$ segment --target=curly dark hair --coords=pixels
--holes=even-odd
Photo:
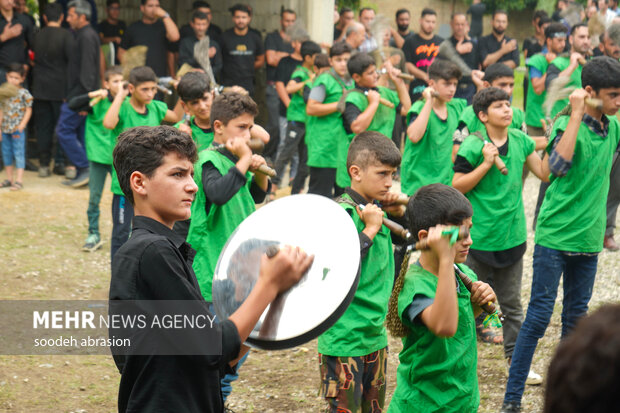
[[[215,98],[212,107],[210,117],[212,124],[216,121],[220,121],[225,125],[227,125],[229,121],[242,115],[248,113],[255,117],[258,113],[258,106],[249,95],[246,95],[234,92],[225,92]]]

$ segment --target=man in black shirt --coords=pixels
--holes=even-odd
[[[197,158],[196,147],[191,138],[172,127],[161,126],[156,128],[142,127],[134,128],[121,134],[114,152],[114,164],[122,190],[133,205],[135,213],[131,238],[119,249],[113,261],[109,300],[189,300],[205,308],[201,313],[211,315],[203,298],[192,265],[195,252],[186,241],[172,230],[175,221],[188,219],[191,214],[191,203],[198,189],[193,179],[193,164]],[[221,355],[114,355],[115,362],[121,374],[118,401],[118,412],[180,412],[189,413],[224,412],[220,387],[220,375],[233,368],[240,356],[241,343],[247,339],[265,309],[277,296],[299,281],[314,259],[297,248],[284,247],[271,259],[262,258],[259,278],[251,292],[237,311],[214,326],[221,340]]]
[[[61,5],[57,3],[51,3],[46,6],[43,18],[46,25],[42,30],[35,35],[33,43],[34,59],[32,93],[34,99],[33,110],[40,165],[39,170],[39,177],[46,177],[50,175],[49,167],[52,154],[54,131],[60,115],[60,109],[67,92],[67,65],[75,47],[73,35],[67,30],[60,26],[64,18]],[[54,172],[60,175],[64,175],[64,157],[59,144],[55,153]]]
[[[263,66],[265,59],[263,44],[260,36],[248,28],[251,20],[251,11],[248,6],[241,4],[237,4],[229,9],[232,15],[234,27],[225,31],[221,36],[222,40],[221,46],[224,63],[224,67],[231,69],[223,71],[222,82],[224,86],[230,86],[237,85],[242,87],[248,91],[252,97],[254,90],[254,78],[255,70]]]
[[[482,23],[483,15],[486,10],[486,5],[480,0],[474,0],[466,12],[471,15],[471,27],[468,35],[474,39],[477,39],[482,36]]]
[[[349,25],[350,23],[354,21],[355,16],[353,10],[347,7],[343,7],[340,9],[338,22],[334,26],[334,32],[333,41],[335,42],[343,40],[345,34],[345,30]]]
[[[76,188],[88,184],[89,178],[89,165],[84,146],[84,135],[85,115],[77,113],[70,109],[67,103],[73,97],[85,94],[99,88],[100,78],[100,44],[98,35],[89,23],[91,8],[90,4],[84,0],[72,0],[68,5],[68,11],[67,20],[72,29],[76,31],[76,46],[70,56],[67,71],[67,98],[61,107],[59,119],[56,128],[56,133],[63,150],[73,166],[77,169],[76,178],[62,183]]]
[[[415,34],[409,30],[410,20],[410,11],[405,8],[397,10],[395,20],[396,18],[397,31],[391,30],[392,38],[390,39],[389,46],[398,48],[402,49],[406,41]]]
[[[275,87],[276,81],[276,69],[281,59],[290,56],[293,51],[290,40],[286,38],[286,30],[294,24],[296,20],[296,14],[293,10],[287,9],[283,9],[281,13],[280,29],[268,34],[265,40],[265,56],[267,65],[266,70],[267,81],[266,92],[266,100],[268,115],[267,131],[270,135],[270,141],[266,146],[262,156],[275,160],[277,147],[280,140],[280,135],[278,118],[278,114],[281,102]]]
[[[517,41],[505,35],[505,31],[508,25],[508,17],[507,12],[501,10],[497,10],[493,13],[492,22],[492,33],[479,39],[479,47],[480,59],[483,69],[494,63],[503,63],[513,69],[519,65],[520,61],[519,51]]]
[[[208,2],[199,0],[192,3],[192,11],[194,12],[198,11],[203,13],[207,16],[208,20],[208,24],[207,35],[212,40],[220,43],[220,37],[222,33],[221,28],[212,22],[212,13],[210,4]],[[179,31],[181,39],[193,35],[193,30],[189,23],[188,23],[180,27]]]
[[[5,82],[5,68],[11,63],[19,63],[27,65],[27,44],[29,47],[32,43],[34,28],[28,18],[24,14],[14,12],[12,0],[0,0],[0,83]]]
[[[480,66],[477,44],[473,42],[467,34],[469,29],[465,13],[454,13],[451,20],[452,35],[449,40],[461,58],[468,66],[471,70],[478,70]],[[476,92],[476,87],[473,82],[471,76],[463,76],[459,81],[456,93],[454,97],[465,99],[470,105],[473,97]]]
[[[133,46],[144,45],[148,47],[146,62],[146,66],[151,67],[158,77],[169,75],[174,76],[174,68],[168,67],[167,50],[167,42],[175,42],[179,40],[179,32],[176,25],[167,12],[160,7],[159,0],[141,0],[141,4],[140,9],[142,13],[142,19],[131,24],[127,29],[122,39],[119,50],[119,58],[122,62],[125,51]]]
[[[101,21],[98,26],[100,38],[102,44],[107,44],[111,43],[114,51],[114,64],[120,64],[118,57],[118,50],[123,36],[126,29],[126,22],[119,20],[120,10],[120,0],[107,0],[106,7],[107,16],[105,20]]]
[[[179,66],[186,63],[196,68],[201,68],[194,56],[194,50],[195,44],[205,37],[209,23],[207,15],[199,11],[195,11],[192,15],[190,26],[193,31],[191,36],[187,36],[181,39],[179,47]],[[213,39],[209,38],[209,51],[208,53],[212,70],[214,77],[218,78],[222,67],[222,57],[219,44]]]
[[[420,21],[420,29],[419,33],[415,34],[404,43],[403,48],[406,62],[407,71],[417,78],[410,83],[410,92],[411,101],[414,102],[421,97],[422,91],[427,87],[428,77],[427,70],[434,60],[437,55],[442,38],[434,34],[437,16],[435,10],[428,8],[422,10]]]

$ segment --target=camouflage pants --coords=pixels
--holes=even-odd
[[[383,412],[386,388],[387,346],[385,348],[361,357],[338,357],[319,354],[319,359],[321,379],[321,384],[319,395],[324,397],[328,405],[324,412],[337,413],[356,413],[360,412],[377,413]]]

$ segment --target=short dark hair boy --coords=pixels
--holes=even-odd
[[[393,282],[394,265],[390,232],[383,224],[383,212],[375,202],[391,205],[398,194],[388,192],[395,172],[400,162],[400,151],[390,139],[378,132],[366,131],[356,136],[351,143],[348,153],[351,186],[344,189],[345,193],[336,200],[351,217],[360,235],[362,260],[359,284],[352,302],[337,322],[318,338],[318,347],[322,385],[320,392],[332,410],[362,411],[361,406],[373,406],[381,410],[384,406],[386,377],[385,371],[387,348],[387,335],[384,324],[387,305]],[[349,370],[351,378],[338,373],[346,368],[344,364],[358,366]],[[401,216],[404,212],[402,206],[392,206],[391,211]]]
[[[177,86],[177,91],[183,107],[188,116],[183,120],[180,121],[174,126],[190,134],[195,142],[199,151],[207,148],[213,140],[213,131],[211,125],[210,115],[213,98],[213,93],[211,90],[210,78],[204,73],[200,72],[189,72],[182,77]],[[181,129],[181,125],[188,127]]]
[[[473,326],[475,314],[480,312],[480,306],[496,299],[489,285],[478,281],[475,273],[464,264],[471,242],[469,235],[451,244],[446,233],[451,231],[450,225],[471,227],[472,208],[466,198],[454,188],[441,184],[433,184],[420,188],[410,199],[407,209],[410,225],[410,231],[414,238],[427,241],[428,249],[422,250],[418,262],[399,274],[390,300],[387,325],[393,335],[403,338],[403,349],[399,355],[400,363],[397,370],[397,385],[390,405],[401,411],[411,411],[411,401],[415,399],[416,408],[425,411],[439,411],[449,404],[451,409],[462,411],[476,411],[479,404],[476,337]],[[474,282],[470,292],[457,274],[463,272]]]
[[[190,218],[190,202],[197,190],[192,175],[197,150],[190,137],[171,127],[155,127],[137,127],[122,133],[114,152],[114,164],[126,195],[135,205],[132,236],[119,250],[113,265],[109,296],[110,300],[189,300],[201,303],[205,314],[212,314],[202,296],[192,268],[193,248],[171,229],[176,220]],[[264,283],[257,283],[245,302],[230,318],[214,325],[221,339],[221,354],[208,356],[160,355],[139,356],[131,355],[115,356],[115,361],[121,373],[118,402],[118,412],[124,412],[137,405],[144,411],[167,410],[189,412],[223,411],[222,395],[219,388],[220,372],[230,368],[240,354],[241,343],[246,339],[266,307],[275,297],[277,292],[284,291],[297,282],[313,260],[301,251],[285,248],[260,269]],[[168,390],[176,385],[186,389],[182,394]]]

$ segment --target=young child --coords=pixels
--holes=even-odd
[[[213,131],[211,126],[210,115],[213,98],[209,77],[204,73],[195,71],[187,73],[182,77],[177,86],[177,92],[183,108],[186,114],[186,119],[180,121],[174,126],[189,134],[195,142],[199,152],[209,147],[213,140]]]
[[[135,127],[121,134],[114,150],[114,167],[118,174],[119,184],[135,211],[131,238],[120,248],[113,263],[109,299],[114,300],[189,300],[204,307],[204,314],[212,314],[201,295],[192,266],[193,249],[171,229],[175,221],[189,218],[191,202],[198,189],[192,178],[193,164],[197,157],[195,144],[190,137],[171,127]],[[221,355],[169,355],[165,356],[115,355],[115,361],[121,373],[118,401],[118,412],[136,411],[166,411],[197,413],[225,411],[219,387],[220,371],[231,370],[240,354],[240,347],[255,326],[264,310],[275,297],[298,281],[311,264],[313,259],[297,248],[284,247],[271,259],[262,256],[260,275],[250,295],[235,313],[215,326],[221,337]]]
[[[88,236],[82,248],[82,251],[93,252],[101,248],[103,243],[99,230],[100,201],[107,174],[111,174],[112,162],[112,154],[116,138],[111,131],[103,126],[103,120],[114,98],[122,87],[123,79],[122,68],[118,66],[112,66],[104,72],[103,88],[71,99],[68,104],[70,109],[76,112],[84,110],[89,112],[85,124],[85,146],[87,157],[89,161],[89,202],[87,211],[88,225]],[[89,102],[90,98],[99,100],[94,106],[90,107]]]
[[[410,196],[421,186],[433,183],[439,183],[450,184],[452,177],[452,162],[451,155],[452,141],[451,136],[457,124],[458,117],[466,105],[466,100],[457,98],[453,99],[461,73],[458,67],[452,62],[442,59],[436,59],[428,68],[429,86],[423,93],[423,100],[418,101],[413,104],[407,115],[407,137],[405,145],[401,170],[401,191]]]
[[[240,223],[255,210],[255,203],[263,202],[271,186],[267,175],[257,171],[260,165],[266,164],[265,159],[258,155],[253,155],[248,143],[254,123],[254,118],[258,113],[258,107],[249,95],[237,93],[224,93],[213,100],[211,119],[214,132],[214,141],[208,149],[201,152],[195,167],[195,178],[198,188],[192,208],[192,216],[187,240],[197,252],[193,263],[202,295],[207,302],[212,302],[212,284],[215,268],[220,254],[227,240]],[[224,399],[231,393],[230,382],[237,377],[228,377],[223,384],[222,390]]]
[[[511,68],[502,63],[496,63],[489,66],[485,71],[480,90],[490,87],[496,87],[506,92],[512,101],[512,97],[514,86],[514,72]],[[475,132],[482,132],[485,128],[484,124],[480,121],[472,106],[474,105],[468,105],[462,112],[459,117],[458,123],[453,135],[453,146],[452,151],[454,160],[459,146],[467,136]],[[525,123],[525,114],[521,109],[511,106],[512,112],[512,120],[509,127],[527,133],[527,127]],[[537,145],[537,149],[544,149],[546,142],[545,136],[533,137]]]
[[[399,355],[400,364],[397,369],[397,385],[387,412],[442,411],[448,406],[450,411],[469,412],[477,411],[479,403],[476,338],[474,317],[481,311],[480,306],[495,300],[494,292],[488,284],[478,281],[475,273],[464,264],[472,241],[469,235],[451,245],[448,238],[443,233],[447,226],[471,226],[472,209],[468,200],[454,188],[441,184],[432,184],[419,189],[409,201],[407,212],[410,224],[410,231],[416,241],[426,239],[429,248],[422,251],[419,260],[397,279],[390,299],[387,325],[393,335],[402,337],[403,347]],[[456,275],[455,266],[473,281],[470,293],[461,279]]]
[[[382,222],[384,214],[376,202],[393,203],[398,194],[388,192],[402,155],[391,140],[378,132],[363,132],[352,141],[348,153],[347,164],[352,183],[337,200],[350,216],[359,232],[362,256],[360,279],[353,300],[345,312],[335,324],[318,338],[318,346],[321,381],[320,393],[328,403],[329,411],[344,411],[359,412],[382,411],[384,404],[386,385],[387,351],[387,336],[384,324],[389,296],[392,289],[394,265],[390,230]],[[402,205],[390,208],[397,215],[403,215]]]
[[[343,126],[341,115],[337,108],[338,103],[344,91],[353,88],[352,80],[348,79],[347,63],[351,55],[351,47],[345,42],[336,42],[330,50],[330,59],[331,69],[316,78],[310,92],[306,108],[308,116],[306,127],[306,142],[308,150],[308,162],[310,178],[308,193],[322,195],[331,198],[335,192],[341,193],[341,189],[335,188],[336,170],[338,163],[337,154],[338,142],[345,137],[346,133]]]
[[[113,130],[113,136],[117,136],[127,129],[138,126],[157,126],[163,121],[174,123],[180,120],[183,108],[178,101],[174,112],[168,109],[165,103],[154,99],[157,89],[157,77],[150,67],[143,66],[132,69],[129,75],[129,83],[127,87],[123,86],[116,95],[103,120],[103,127]],[[113,259],[117,250],[129,237],[133,212],[131,204],[126,202],[126,199],[119,185],[116,173],[113,167],[111,188],[113,193],[112,213],[113,223],[111,245],[111,259]],[[127,99],[128,94],[132,95]]]
[[[479,280],[490,283],[496,292],[505,318],[503,325],[503,337],[504,353],[509,365],[519,330],[523,320],[523,312],[521,304],[521,283],[523,268],[523,255],[526,250],[527,233],[522,193],[522,172],[524,165],[543,181],[548,179],[543,173],[541,159],[535,151],[535,142],[521,131],[510,127],[513,111],[510,105],[510,96],[501,89],[492,87],[481,90],[474,96],[473,107],[485,129],[481,132],[469,135],[460,146],[455,162],[452,186],[464,194],[472,204],[473,212],[471,236],[474,245],[465,263],[477,274]],[[477,323],[478,335],[493,341],[497,337],[491,329],[484,327],[480,318]],[[505,163],[508,173],[504,176],[494,164],[497,156]],[[528,384],[541,384],[542,378],[531,370]]]
[[[355,135],[367,130],[379,132],[388,137],[392,136],[397,113],[405,117],[411,106],[411,102],[407,88],[403,80],[398,77],[400,71],[392,67],[390,60],[386,61],[384,66],[388,71],[390,78],[396,86],[396,92],[384,86],[377,86],[378,76],[375,60],[369,55],[365,53],[358,53],[348,61],[347,66],[349,73],[355,82],[355,88],[348,92],[345,101],[345,109],[342,115],[343,125],[347,134],[345,139],[340,141],[338,145],[338,160],[336,180],[337,185],[343,188],[351,185],[346,162],[349,144]],[[393,104],[394,109],[379,102],[381,98]]]
[[[315,75],[313,71],[314,63],[314,57],[321,52],[320,46],[312,41],[306,41],[301,44],[300,53],[303,60],[302,65],[298,66],[292,74],[290,79],[286,86],[286,91],[291,97],[286,113],[287,127],[282,149],[278,154],[275,164],[276,175],[273,179],[272,193],[276,191],[286,166],[297,153],[299,160],[291,193],[295,194],[299,193],[304,189],[306,178],[308,174],[307,161],[307,147],[305,141],[307,116],[306,111],[306,103],[310,84]]]
[[[11,85],[15,86],[19,89],[17,95],[4,101],[0,109],[0,118],[2,134],[0,138],[1,144],[3,161],[6,171],[7,179],[0,184],[0,188],[9,188],[13,191],[21,190],[23,187],[23,175],[25,168],[25,146],[26,142],[25,129],[32,115],[32,107],[33,99],[29,91],[21,86],[25,79],[25,70],[21,64],[17,63],[13,63],[8,66],[6,74],[7,83]]]
[[[525,320],[521,328],[513,354],[504,400],[504,412],[518,412],[527,377],[538,340],[543,336],[553,313],[560,278],[563,278],[562,338],[566,337],[580,317],[586,314],[596,274],[598,253],[602,250],[606,221],[605,203],[609,186],[609,177],[613,156],[620,139],[619,123],[615,116],[620,106],[620,62],[610,57],[597,57],[588,62],[584,67],[581,74],[582,89],[576,89],[570,96],[571,114],[559,117],[553,124],[549,144],[546,150],[549,155],[547,163],[543,164],[546,173],[550,170],[550,185],[544,197],[536,229],[531,296]],[[601,106],[593,107],[585,104],[588,98],[601,99]]]

